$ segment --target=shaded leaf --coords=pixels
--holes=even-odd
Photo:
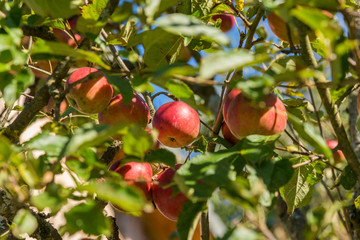
[[[193,239],[193,235],[194,233],[200,217],[201,212],[205,207],[206,209],[206,203],[208,202],[200,202],[192,203],[191,201],[187,201],[183,206],[182,210],[179,215],[177,225],[177,229],[179,234],[179,238],[182,240],[191,240]]]
[[[12,224],[13,228],[11,229],[14,236],[18,238],[22,238],[26,236],[25,234],[32,235],[30,234],[34,233],[38,226],[38,223],[36,217],[32,215],[29,211],[24,209],[19,209],[21,210],[18,210],[15,216]]]
[[[175,167],[176,161],[176,156],[170,151],[166,149],[155,149],[157,150],[152,150],[151,153],[146,155],[145,157],[145,161],[151,163],[163,163],[171,167]]]

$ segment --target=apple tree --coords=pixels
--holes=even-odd
[[[66,239],[79,233],[91,239],[122,239],[121,226],[107,209],[141,218],[144,213],[160,212],[162,218],[176,222],[176,227],[169,236],[154,239],[360,239],[360,217],[360,136],[358,130],[360,58],[359,37],[360,6],[358,0],[299,0],[295,1],[255,0],[151,0],[2,0],[0,4],[0,199],[1,239]],[[59,214],[64,218],[60,224],[55,220]],[[58,180],[66,174],[68,183]],[[200,225],[200,233],[196,232],[196,225]],[[155,227],[157,221],[149,221]]]

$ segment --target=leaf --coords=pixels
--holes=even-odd
[[[194,93],[188,85],[183,82],[175,80],[170,80],[165,83],[166,89],[170,92],[176,97],[181,99],[186,98],[188,99],[193,97],[194,95]]]
[[[315,161],[314,163],[299,167],[294,169],[294,174],[291,180],[287,184],[280,188],[281,195],[284,199],[287,204],[289,215],[293,212],[295,208],[298,208],[307,205],[311,201],[315,184],[322,179],[322,171],[325,167],[319,167]],[[298,158],[293,160],[293,164],[301,163],[303,160],[302,158]]]
[[[263,160],[267,159],[272,157],[275,146],[274,147],[275,140],[279,137],[275,135],[273,136],[267,136],[253,135],[245,138],[239,142],[236,146],[236,148],[240,148],[240,153],[243,158],[250,163],[254,164],[259,163]]]
[[[85,185],[78,186],[77,190],[84,191],[88,191],[89,194],[96,194],[98,198],[104,201],[108,201],[127,212],[127,213],[132,214],[137,216],[141,214],[141,211],[145,204],[145,197],[142,191],[136,188],[129,186],[124,182],[117,180],[118,181],[107,179],[105,181],[99,182],[95,180],[89,182]]]
[[[77,30],[78,30],[84,33],[89,37],[93,39],[98,35],[100,31],[106,24],[107,19],[104,19],[104,21],[99,21],[99,18],[102,12],[106,6],[108,1],[109,0],[95,0],[91,3],[82,7],[82,16],[79,17],[76,26]]]
[[[178,13],[166,15],[158,19],[155,23],[157,26],[171,33],[185,37],[204,38],[205,40],[214,41],[220,44],[228,45],[230,41],[228,37],[218,29],[205,24],[200,20],[195,17],[182,14]]]
[[[80,49],[75,49],[75,50],[66,44],[58,42],[46,41],[39,39],[38,39],[34,45],[31,54],[34,55],[34,59],[36,59],[36,55],[39,54],[48,54],[62,56],[70,56],[74,58],[75,60],[79,60],[83,59],[93,63],[95,63],[108,70],[110,70],[110,67],[104,63],[98,54]]]
[[[45,151],[48,156],[59,156],[59,155],[67,142],[69,141],[69,137],[66,136],[54,135],[47,131],[45,131],[34,137],[27,142],[25,144],[25,148],[29,150],[41,150]]]
[[[171,167],[175,167],[176,161],[176,156],[170,151],[166,149],[155,149],[157,150],[152,150],[151,153],[146,155],[145,158],[145,162],[154,163],[163,163]]]
[[[81,203],[73,207],[67,212],[65,212],[66,225],[62,226],[59,232],[67,232],[71,235],[79,231],[83,231],[88,234],[95,235],[100,235],[102,234],[107,235],[111,235],[111,223],[109,219],[103,215],[103,210],[97,204],[94,200],[87,199],[86,203]]]
[[[208,152],[202,155],[199,155],[193,158],[177,170],[174,178],[181,191],[185,193],[188,198],[194,201],[205,200],[211,197],[212,193],[217,187],[228,184],[235,179],[235,172],[232,165],[230,163],[231,158],[237,154],[239,150],[233,149],[229,150],[224,150],[213,153]]]
[[[182,240],[191,240],[193,239],[193,235],[194,233],[200,217],[201,212],[205,207],[206,209],[206,201],[193,203],[190,201],[186,201],[179,215],[177,225],[177,230],[179,234],[179,238]]]
[[[256,55],[248,51],[244,50],[236,51],[227,52],[221,51],[214,53],[210,54],[204,58],[202,63],[200,67],[200,73],[199,77],[204,79],[208,79],[213,77],[214,75],[224,73],[247,66],[254,64],[266,62],[269,59],[267,55],[260,54]]]
[[[313,147],[314,147],[317,152],[320,153],[324,154],[324,156],[332,161],[333,161],[333,155],[331,150],[328,146],[326,142],[317,132],[314,128],[313,126],[306,122],[301,121],[300,119],[291,114],[288,114],[288,119],[298,134],[300,135],[301,139],[305,140],[308,143]]]
[[[345,188],[343,189],[349,190],[353,189],[353,188],[356,184],[356,178],[354,175],[353,171],[352,171],[350,166],[349,165],[344,168],[345,169],[341,172],[340,176],[338,176],[334,184],[336,186],[340,184],[341,185]]]
[[[21,210],[18,210],[15,216],[12,224],[12,228],[11,230],[15,237],[19,238],[23,238],[27,235],[26,234],[30,235],[34,233],[38,226],[38,223],[36,217],[32,215],[29,211],[24,209],[19,209]]]
[[[129,21],[124,25],[126,26],[122,26],[119,33],[115,35],[110,34],[107,40],[107,44],[115,45],[126,46],[128,43],[130,38],[135,35],[137,31],[135,26],[137,22],[133,21]]]
[[[122,137],[123,143],[123,148],[124,152],[128,155],[132,155],[141,158],[143,158],[146,152],[151,149],[154,145],[155,141],[151,134],[140,127],[136,126],[132,126],[134,127],[130,127],[126,135]]]
[[[133,97],[134,97],[133,90],[129,81],[123,77],[113,74],[106,74],[107,81],[113,86],[115,86],[120,93],[124,100],[125,105],[126,104],[130,103]]]
[[[68,18],[79,13],[80,13],[80,7],[85,3],[81,0],[62,0],[60,5],[59,0],[24,0],[24,1],[29,7],[33,9],[35,13],[43,17],[50,16],[54,18]]]

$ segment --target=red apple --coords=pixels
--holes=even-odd
[[[55,102],[53,98],[54,97],[50,97],[48,104],[48,105],[45,106],[43,110],[44,110],[45,113],[49,114],[53,113],[52,112],[55,108]],[[60,115],[64,113],[68,106],[66,100],[64,99],[60,104]]]
[[[123,165],[117,161],[110,166],[109,170],[116,172],[122,175],[123,179],[125,180],[128,185],[132,185],[137,187],[142,190],[147,199],[151,198],[150,197],[150,193],[152,177],[152,169],[150,164],[149,163],[131,162],[124,164]]]
[[[70,47],[75,48],[77,47],[77,45],[73,38],[72,38],[63,30],[56,28],[54,28],[53,31],[54,36],[61,42],[68,44]],[[77,23],[78,17],[75,17],[70,20],[69,19],[69,24],[76,40],[79,45],[84,38],[83,37],[83,36],[78,33],[75,32],[76,25]]]
[[[224,122],[222,125],[222,132],[224,139],[231,143],[235,145],[235,144],[239,142],[240,140],[235,137],[231,132],[226,123]]]
[[[130,103],[124,104],[123,97],[119,94],[111,99],[110,103],[103,111],[98,114],[98,119],[101,124],[105,124],[114,125],[119,123],[136,124],[144,128],[144,130],[149,122],[150,118],[150,112],[148,107],[144,100],[136,93],[133,93],[133,97]],[[114,138],[120,139],[122,136],[117,136]]]
[[[240,139],[249,135],[255,134],[262,135],[271,135],[283,132],[286,126],[287,116],[285,107],[279,98],[272,94],[267,95],[264,100],[264,101],[258,104],[253,104],[250,100],[246,98],[242,92],[231,101],[226,113],[226,122],[230,130],[236,138]]]
[[[163,105],[157,110],[154,116],[153,121],[153,128],[157,129],[159,133],[158,139],[163,145],[174,148],[186,146],[193,142],[199,134],[200,128],[200,120],[198,115],[196,111],[184,102],[176,101],[178,102],[170,102]]]
[[[67,99],[72,106],[80,112],[87,114],[94,114],[103,111],[110,101],[112,97],[113,91],[112,86],[108,83],[106,78],[100,73],[89,80],[87,80],[72,87],[67,95]],[[88,67],[84,67],[76,70],[70,75],[65,85],[65,90],[70,84],[74,83],[90,74],[98,71],[97,69]]]
[[[238,89],[234,89],[230,91],[227,96],[225,100],[224,99],[223,112],[223,116],[226,122],[226,113],[228,112],[228,108],[230,104],[230,102],[242,91]]]
[[[157,184],[153,184],[152,189],[152,194],[153,200],[157,208],[164,216],[173,221],[177,221],[179,215],[184,204],[187,200],[186,196],[180,192],[173,196],[173,189],[170,187],[165,187],[171,183],[175,173],[177,169],[179,169],[182,165],[178,163],[175,167],[175,170],[171,168],[168,168],[160,174],[157,178]]]
[[[280,40],[284,42],[289,43],[288,29],[287,28],[285,21],[279,16],[276,13],[272,12],[271,13],[267,15],[267,18],[269,26],[272,31]],[[299,38],[296,30],[291,30],[290,33],[293,44],[298,45],[299,43]]]
[[[337,162],[341,162],[345,160],[345,157],[342,151],[340,150],[335,151],[337,152],[333,152],[333,157],[336,163]],[[338,145],[338,141],[336,140],[332,140],[326,139],[327,144],[331,150],[332,149],[333,149],[337,147]]]
[[[211,18],[215,21],[220,18],[221,19],[221,23],[220,27],[221,31],[226,32],[230,31],[235,24],[235,21],[234,16],[233,16],[229,14],[223,13],[221,14],[215,15]]]

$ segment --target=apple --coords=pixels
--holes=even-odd
[[[226,113],[228,112],[228,108],[230,104],[230,102],[242,91],[238,89],[232,89],[228,94],[225,100],[224,99],[223,110],[223,116],[225,120],[226,118]]]
[[[55,108],[55,102],[53,98],[54,97],[50,97],[48,104],[43,108],[44,112],[48,114],[52,114],[52,112]],[[64,113],[68,106],[66,100],[64,99],[60,104],[60,115]]]
[[[109,170],[112,171],[116,172],[122,175],[123,178],[129,186],[130,185],[135,186],[142,190],[147,199],[150,199],[150,193],[152,177],[152,169],[150,164],[146,162],[140,163],[142,162],[129,162],[125,164],[121,164],[120,161],[116,161],[110,166]]]
[[[333,157],[336,163],[337,162],[341,162],[345,160],[345,157],[342,151],[340,150],[335,151],[337,152],[333,152]],[[326,142],[330,149],[333,149],[337,147],[338,145],[338,141],[336,140],[332,140],[326,139]]]
[[[162,105],[156,112],[153,119],[153,128],[158,130],[158,139],[162,144],[166,146],[175,148],[187,146],[195,140],[199,133],[200,129],[200,120],[198,115],[196,111],[184,102],[176,101],[178,102],[170,102]]]
[[[158,184],[152,184],[152,194],[153,200],[157,208],[164,216],[173,221],[177,221],[179,215],[184,204],[187,200],[186,196],[180,192],[173,196],[173,188],[166,186],[171,183],[175,173],[177,169],[178,169],[183,165],[179,164],[176,164],[175,169],[168,168],[161,173],[156,179]]]
[[[191,58],[192,57],[190,49],[182,44],[179,54],[177,58],[177,61],[185,63],[187,63]]]
[[[249,135],[255,134],[262,135],[272,135],[283,132],[286,126],[287,119],[287,115],[285,107],[281,100],[273,94],[267,95],[262,103],[255,104],[245,97],[242,92],[231,101],[226,113],[225,121],[233,135],[237,138],[240,139]]]
[[[86,114],[94,114],[103,111],[109,103],[111,99],[113,94],[113,90],[112,86],[108,83],[106,78],[100,73],[90,79],[76,85],[72,87],[67,95],[67,98],[71,106],[78,110],[80,112]],[[65,85],[65,89],[71,84],[72,84],[92,73],[98,72],[96,68],[84,67],[76,70],[71,74],[67,80]]]
[[[53,28],[53,33],[56,38],[61,42],[65,43],[72,48],[76,48],[77,46],[77,45],[73,38],[72,38],[63,30],[57,28]],[[80,44],[84,37],[78,33],[75,32],[74,30],[75,30],[78,18],[78,16],[75,17],[69,20],[69,24],[71,29],[78,44]]]
[[[231,143],[235,145],[235,144],[239,142],[240,140],[233,135],[225,122],[222,125],[222,132],[224,139]]]
[[[144,100],[136,93],[133,93],[133,97],[130,103],[126,104],[124,103],[122,95],[120,93],[112,98],[109,104],[103,111],[98,114],[99,123],[104,124],[114,125],[119,123],[136,124],[144,128],[145,129],[150,120],[150,112],[148,107]],[[115,139],[121,139],[121,136],[116,136]]]
[[[224,32],[226,32],[230,31],[235,24],[235,21],[234,16],[225,13],[221,13],[221,14],[214,15],[212,18],[212,20],[217,21],[220,17],[221,21],[220,30]]]

